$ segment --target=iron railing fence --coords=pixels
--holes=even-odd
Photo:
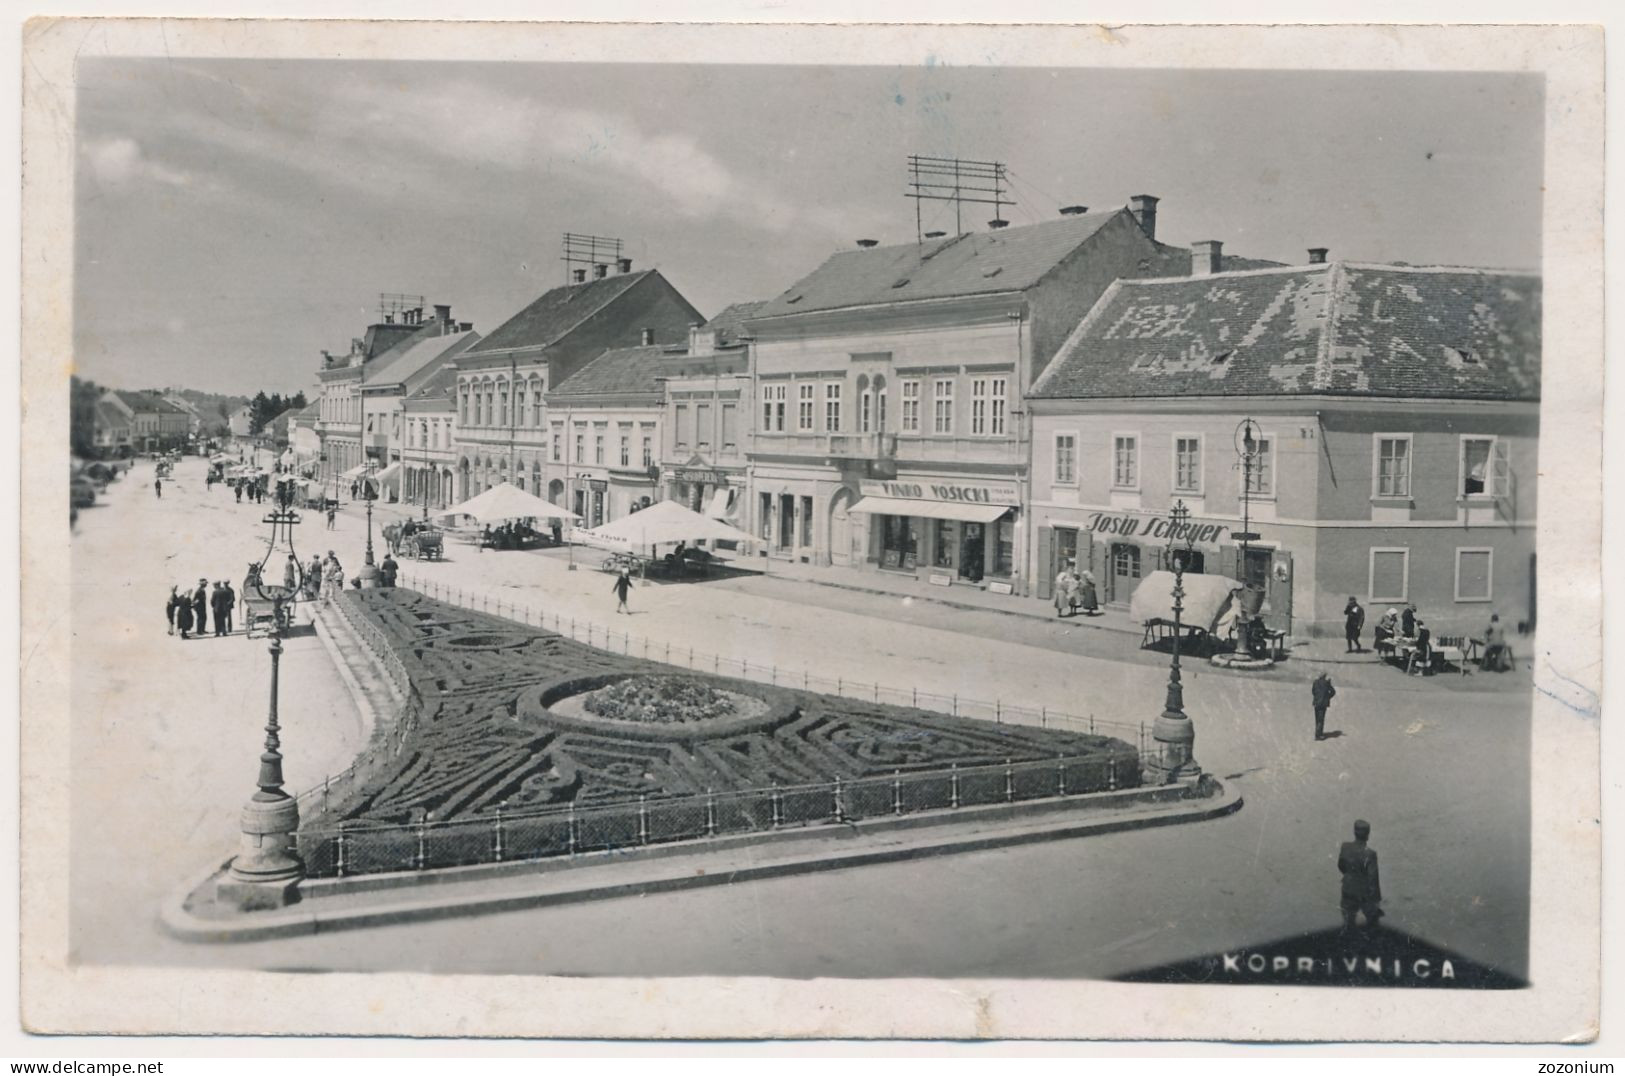
[[[713,674],[862,701],[908,707],[971,718],[1116,737],[1134,745],[1142,759],[1155,755],[1148,724],[1097,719],[1093,714],[1079,715],[1042,707],[1022,706],[996,698],[991,700],[815,673],[806,668],[793,669],[766,662],[755,662],[615,631],[587,620],[538,611],[524,604],[450,586],[402,574],[398,584],[434,599],[474,611],[507,618],[612,652]]]
[[[620,853],[649,846],[806,827],[830,826],[930,812],[1084,796],[1139,786],[1139,765],[1125,753],[904,772],[846,780],[640,799],[596,806],[569,805],[496,811],[476,819],[420,821],[394,825],[363,821],[300,828],[296,847],[312,879]]]

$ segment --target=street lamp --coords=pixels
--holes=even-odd
[[[1172,656],[1164,709],[1154,722],[1153,735],[1157,753],[1145,766],[1147,776],[1159,785],[1200,778],[1201,770],[1194,758],[1194,726],[1184,711],[1180,664],[1183,603],[1183,573],[1193,548],[1188,508],[1181,499],[1170,511],[1167,552],[1174,569],[1175,580],[1172,592],[1174,621]],[[1185,540],[1183,549],[1176,549],[1176,542],[1182,534]]]
[[[292,528],[301,521],[294,509],[294,481],[286,475],[276,483],[274,507],[263,520],[272,526],[266,552],[258,563],[251,563],[243,586],[272,604],[273,618],[270,633],[271,680],[265,742],[260,761],[257,789],[241,811],[242,850],[232,860],[225,877],[217,884],[216,898],[244,910],[283,907],[297,899],[297,884],[304,876],[304,866],[295,849],[294,838],[299,822],[297,800],[285,791],[279,737],[278,688],[282,639],[304,585],[304,572],[293,544]],[[263,574],[281,544],[289,554],[281,586],[266,584]]]
[[[361,588],[375,588],[381,586],[381,573],[375,562],[373,547],[373,503],[376,498],[377,488],[373,479],[376,472],[376,461],[369,456],[363,478],[363,492],[366,503],[367,525],[367,535],[363,568],[358,572]]]
[[[1235,436],[1236,450],[1241,460],[1243,473],[1242,492],[1243,526],[1241,534],[1232,536],[1241,543],[1241,563],[1240,568],[1243,600],[1238,613],[1237,635],[1240,641],[1240,649],[1256,657],[1263,645],[1258,614],[1262,604],[1263,590],[1250,579],[1250,542],[1258,538],[1250,529],[1250,502],[1254,462],[1259,458],[1263,450],[1262,436],[1258,424],[1248,416],[1237,425]]]

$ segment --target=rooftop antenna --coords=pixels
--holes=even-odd
[[[561,261],[566,264],[566,283],[571,283],[571,270],[578,266],[594,267],[619,262],[622,254],[623,241],[618,238],[565,232],[563,236]]]
[[[409,311],[416,310],[421,311],[425,305],[425,297],[421,295],[414,295],[402,293],[387,293],[379,293],[378,302],[378,314],[380,322],[396,322],[405,323],[402,315]]]
[[[962,207],[964,203],[994,204],[996,220],[1002,228],[1001,207],[1016,204],[1008,194],[1006,165],[1001,162],[915,155],[909,155],[908,160],[910,190],[904,195],[915,200],[917,242],[923,241],[923,227],[921,205],[922,200],[951,201],[955,204],[956,220],[956,234],[963,234]]]

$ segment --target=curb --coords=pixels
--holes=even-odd
[[[186,909],[186,899],[218,872],[213,871],[164,900],[159,922],[170,935],[189,942],[249,942],[435,919],[451,918],[674,891],[840,869],[1055,840],[1082,838],[1209,820],[1235,812],[1244,804],[1239,790],[1215,779],[1220,790],[1185,810],[1137,811],[1037,828],[947,833],[933,841],[882,848],[831,849],[815,855],[711,872],[702,864],[716,860],[710,849],[668,858],[661,876],[621,882],[602,882],[573,889],[462,895],[385,903],[328,913],[321,910],[321,897],[274,912],[258,912],[239,920],[203,918]],[[861,842],[868,835],[854,827],[839,838]],[[557,871],[536,874],[541,883],[558,877]]]
[[[316,612],[312,619],[316,632],[341,678],[357,709],[362,729],[361,741],[363,745],[369,742],[378,725],[378,714],[332,637],[333,628],[328,624],[325,608]],[[360,641],[356,639],[356,645],[360,647]]]

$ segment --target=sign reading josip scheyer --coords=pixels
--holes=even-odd
[[[1089,517],[1084,529],[1093,533],[1160,540],[1189,541],[1193,543],[1210,543],[1218,541],[1229,528],[1222,524],[1194,521],[1176,525],[1169,518],[1156,516],[1116,515],[1105,513],[1096,513]]]

